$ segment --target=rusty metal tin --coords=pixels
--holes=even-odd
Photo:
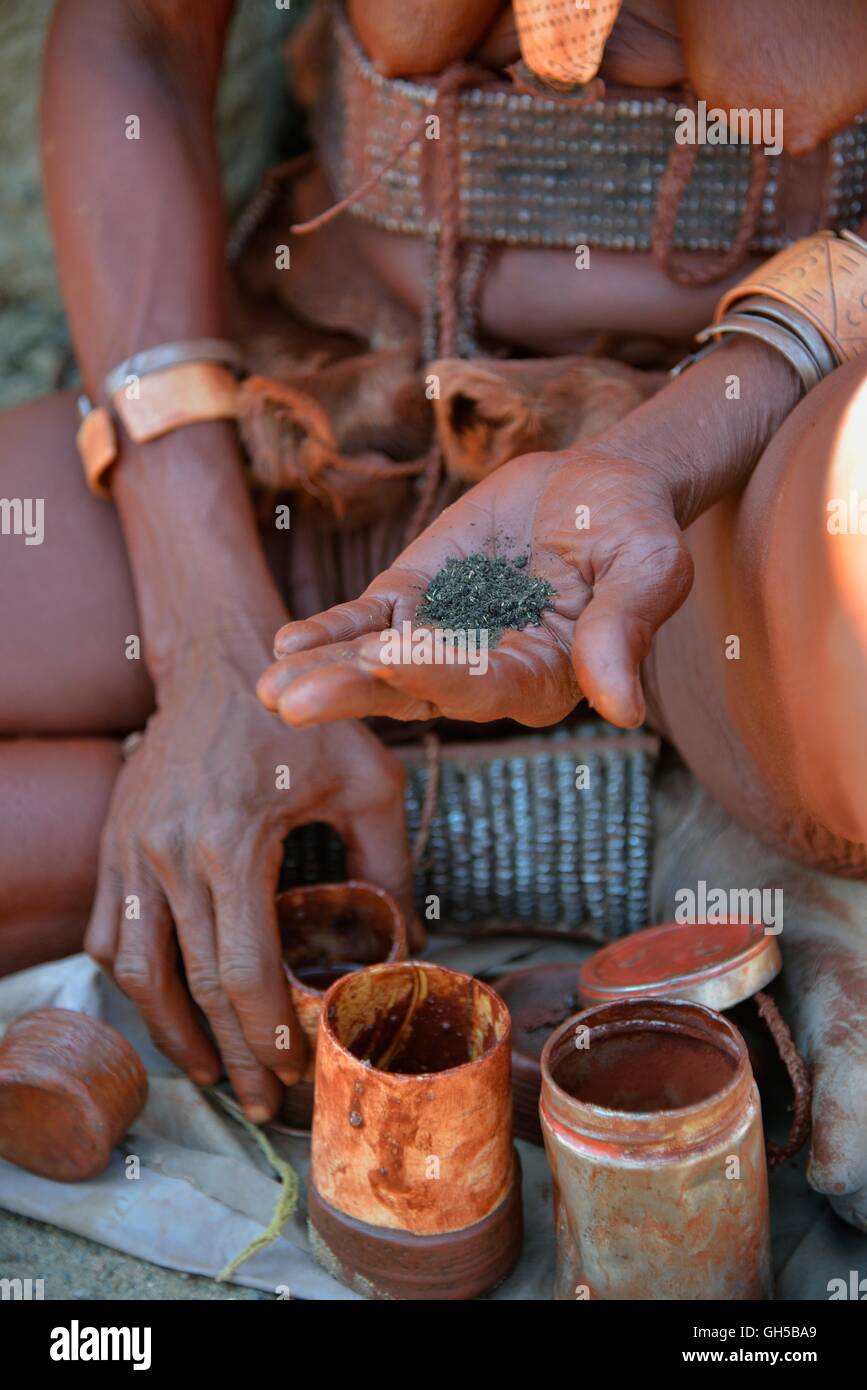
[[[317,1044],[316,1085],[308,1207],[311,1242],[319,1262],[349,1286],[369,1296],[390,1299],[463,1299],[478,1295],[504,1278],[517,1257],[521,1239],[520,1175],[512,1142],[510,1075],[510,1022],[507,1007],[494,991],[476,979],[428,962],[376,965],[337,980],[326,996]]]
[[[670,923],[644,929],[601,948],[578,971],[578,991],[584,1006],[616,1000],[667,996],[689,1000],[723,1012],[760,991],[781,971],[782,959],[777,937],[766,933],[762,926],[747,923],[682,925]]]
[[[554,1185],[557,1256],[554,1297],[558,1299],[653,1300],[738,1300],[771,1297],[767,1174],[759,1097],[742,1037],[724,1016],[693,1002],[651,998],[602,1004],[572,1018],[550,1037],[542,1056],[541,1122]]]
[[[281,1113],[283,1120],[296,1127],[309,1128],[312,1121],[315,1054],[322,1002],[328,988],[340,975],[369,964],[405,959],[408,953],[405,917],[394,897],[383,888],[364,881],[350,880],[345,882],[296,887],[279,894],[276,900],[284,969],[288,979],[296,1014],[309,1046],[307,1070],[301,1082],[285,1089]]]

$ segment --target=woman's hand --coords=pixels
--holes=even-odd
[[[279,630],[275,648],[278,659],[259,681],[260,699],[294,727],[375,714],[407,719],[441,716],[481,722],[507,717],[531,726],[551,725],[566,716],[583,696],[612,723],[633,728],[645,717],[639,669],[657,629],[684,601],[692,581],[692,563],[679,530],[672,491],[658,470],[592,444],[578,453],[529,455],[506,464],[448,509],[355,601]],[[506,633],[489,655],[485,673],[467,664],[400,664],[384,661],[383,632],[412,621],[428,583],[448,558],[479,553],[529,556],[528,572],[547,580],[555,591],[552,610],[544,613],[540,625]]]
[[[313,821],[330,822],[346,841],[351,874],[385,885],[410,909],[412,874],[405,832],[402,768],[367,729],[355,723],[291,734],[264,711],[254,695],[254,681],[268,654],[258,641],[243,653],[191,648],[160,687],[159,707],[118,779],[102,843],[98,891],[85,946],[138,1006],[158,1047],[202,1085],[216,1081],[222,1068],[194,1007],[203,1011],[236,1092],[251,1119],[259,1123],[273,1114],[281,1096],[277,1077],[289,1084],[298,1079],[306,1058],[306,1040],[295,1018],[282,965],[274,902],[284,837],[292,826]]]
[[[441,714],[457,719],[487,721],[507,716],[534,727],[557,723],[583,696],[612,723],[631,728],[645,717],[639,668],[660,625],[683,603],[692,583],[692,561],[680,534],[704,509],[744,484],[766,444],[802,394],[789,362],[765,344],[744,339],[727,343],[676,378],[600,438],[573,452],[517,458],[496,471],[440,516],[357,600],[278,631],[275,663],[259,681],[260,699],[296,728],[335,719],[379,713],[404,720]],[[482,552],[516,556],[529,553],[529,572],[548,580],[555,591],[552,610],[544,613],[540,625],[507,634],[490,654],[486,674],[472,674],[470,665],[391,664],[379,633],[412,621],[427,584],[447,559]]]

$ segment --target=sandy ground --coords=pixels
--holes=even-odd
[[[270,1300],[272,1295],[235,1285],[221,1284],[206,1278],[165,1270],[90,1241],[7,1212],[0,1211],[0,1278],[43,1279],[45,1300],[149,1301],[154,1300]]]

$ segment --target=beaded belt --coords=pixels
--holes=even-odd
[[[688,100],[683,93],[611,95],[574,107],[494,81],[455,93],[459,158],[459,236],[476,242],[573,247],[583,243],[619,250],[650,250],[658,195],[673,152],[686,149],[674,143],[677,114]],[[327,30],[323,88],[313,122],[320,157],[336,195],[343,198],[362,188],[350,211],[385,230],[432,237],[439,232],[438,212],[431,194],[431,141],[421,134],[426,114],[437,110],[435,86],[381,77],[366,58],[339,5],[335,3]],[[674,219],[672,246],[686,250],[724,251],[733,246],[750,189],[754,146],[732,144],[699,146]],[[827,177],[815,210],[817,228],[857,226],[867,206],[867,120],[862,116],[827,143]],[[782,224],[784,170],[793,166],[781,156],[764,158],[766,181],[750,244],[756,253],[776,252],[803,229],[788,234]],[[416,128],[421,132],[392,166],[381,172]]]
[[[543,735],[529,734],[503,741],[442,746],[437,773],[436,796],[424,851],[417,866],[415,888],[420,917],[431,894],[438,896],[442,923],[519,923],[568,932],[582,927],[589,937],[611,939],[647,924],[651,839],[651,782],[659,743],[653,735],[621,731],[603,723],[589,723]],[[346,878],[343,843],[328,826],[311,824],[287,836],[280,887]],[[420,748],[394,748],[408,767],[406,806],[410,842],[416,841],[422,823],[432,769]],[[576,780],[576,768],[587,769]]]

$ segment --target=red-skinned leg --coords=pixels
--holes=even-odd
[[[5,498],[43,501],[44,533],[40,544],[26,544],[24,534],[0,534],[0,591],[5,595],[0,633],[0,975],[81,949],[95,884],[99,838],[121,756],[118,736],[143,725],[152,707],[152,691],[143,661],[126,659],[126,638],[138,632],[135,600],[115,509],[93,498],[86,489],[74,444],[76,417],[73,395],[67,393],[5,412],[0,418],[0,454]]]
[[[867,498],[867,394],[863,367],[855,363],[837,371],[799,405],[770,444],[742,496],[714,507],[688,533],[695,564],[695,587],[683,608],[659,632],[647,670],[647,687],[658,722],[712,796],[778,854],[770,854],[708,803],[691,845],[677,847],[667,878],[667,911],[678,886],[694,888],[697,876],[721,888],[779,887],[783,892],[784,924],[780,937],[788,1015],[814,1071],[814,1126],[809,1174],[814,1186],[832,1196],[840,1213],[867,1229],[867,941],[867,537],[857,530],[859,498]],[[857,526],[847,533],[836,530],[838,517]]]
[[[128,659],[126,638],[140,634],[135,599],[117,514],[111,504],[92,497],[85,484],[75,445],[77,418],[73,394],[66,393],[9,410],[0,416],[0,460],[5,498],[43,500],[44,534],[41,544],[26,544],[24,535],[0,534],[0,591],[5,597],[0,623],[0,735],[97,735],[123,733],[142,727],[153,706],[153,692],[143,659]]]
[[[49,740],[24,739],[4,741],[0,749],[0,975],[79,951],[90,912],[96,878],[99,840],[116,774],[121,764],[120,744],[110,739]]]

